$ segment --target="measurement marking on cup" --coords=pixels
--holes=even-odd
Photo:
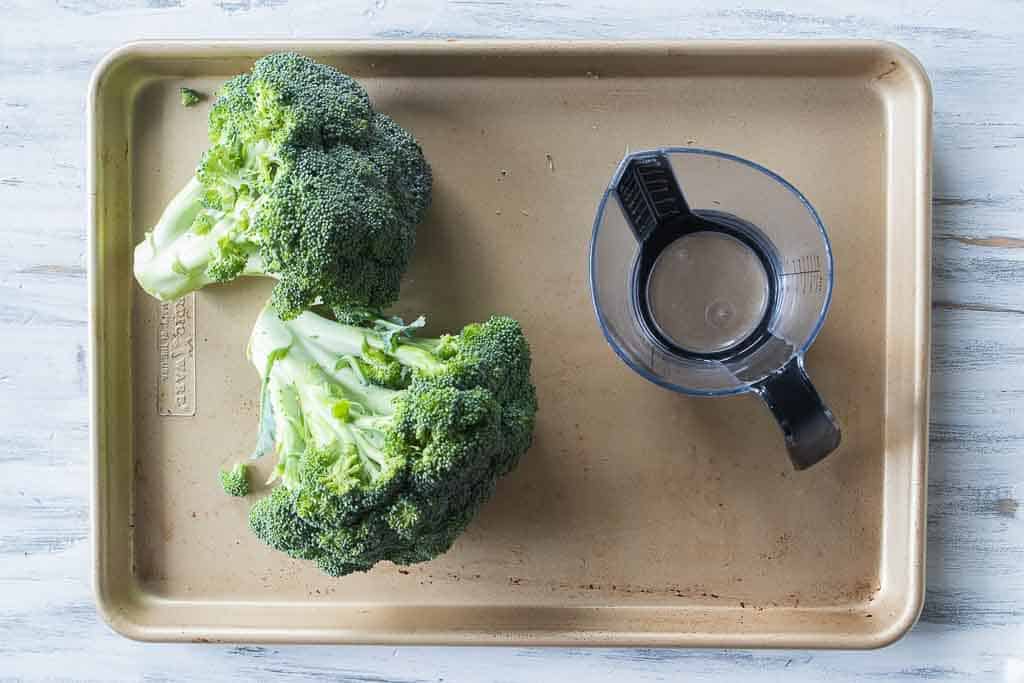
[[[822,293],[825,286],[824,274],[821,265],[821,259],[819,255],[807,255],[786,260],[785,271],[779,275],[780,279],[796,276],[796,284],[790,284],[785,285],[789,287],[795,287],[800,294]],[[794,280],[787,280],[788,283],[792,283]]]

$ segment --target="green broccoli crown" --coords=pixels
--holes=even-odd
[[[316,559],[320,553],[316,540],[316,530],[294,514],[294,493],[283,487],[276,487],[271,494],[259,500],[250,508],[249,517],[250,527],[256,537],[271,547],[298,559]]]
[[[379,319],[356,325],[339,324],[308,311],[287,322],[267,308],[257,322],[250,345],[252,359],[264,379],[264,410],[274,415],[260,423],[276,432],[259,440],[275,444],[279,460],[276,473],[289,496],[288,512],[314,530],[317,551],[311,557],[303,534],[301,551],[332,576],[367,570],[382,559],[404,564],[428,560],[446,551],[492,493],[498,478],[512,469],[531,441],[537,399],[530,378],[530,350],[517,321],[502,316],[465,327],[461,334],[434,339],[413,338],[410,326]],[[265,532],[256,534],[274,548],[287,550],[292,534],[269,538]]]
[[[219,473],[219,480],[224,491],[229,495],[239,497],[243,497],[249,494],[250,488],[247,473],[247,465],[243,463],[237,463],[229,470],[221,470]]]
[[[330,306],[380,309],[394,302],[414,246],[416,228],[430,204],[432,180],[430,169],[415,138],[388,117],[373,110],[367,93],[355,80],[331,67],[293,53],[274,53],[257,61],[251,71],[226,81],[211,109],[209,124],[210,145],[200,161],[194,178],[169,205],[153,231],[136,249],[135,269],[138,282],[157,298],[172,299],[213,282],[223,282],[244,275],[269,275],[278,279],[272,301],[281,315],[291,317],[318,300]]]

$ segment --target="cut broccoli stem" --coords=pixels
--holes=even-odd
[[[221,279],[210,268],[211,263],[222,254],[231,241],[231,230],[239,223],[241,212],[247,211],[251,204],[239,203],[234,214],[223,214],[204,231],[193,230],[200,212],[209,212],[201,206],[202,185],[196,178],[192,178],[166,208],[155,227],[135,249],[134,262],[134,274],[142,287],[159,300],[169,301]],[[264,266],[254,246],[242,243],[238,247],[250,252],[241,268],[241,275],[265,275]]]
[[[387,458],[383,449],[383,431],[391,426],[398,391],[366,383],[349,365],[333,371],[334,357],[321,345],[326,341],[316,337],[294,336],[272,311],[264,310],[258,332],[252,336],[249,349],[251,359],[264,377],[272,371],[278,380],[270,396],[278,448],[278,463],[270,481],[280,478],[287,488],[298,487],[296,469],[301,453],[308,443],[320,448],[353,446],[365,471],[371,479],[379,473]],[[332,392],[342,391],[342,397]]]
[[[151,234],[151,240],[158,245],[163,245],[171,242],[189,230],[201,207],[200,203],[204,189],[198,179],[192,177],[178,194],[168,204]]]
[[[278,463],[266,483],[269,484],[280,478],[286,487],[293,488],[298,484],[297,469],[301,455],[306,447],[306,435],[302,426],[298,395],[294,386],[289,385],[278,388],[269,395],[275,433],[269,437],[272,441],[276,436],[278,447]],[[265,453],[257,452],[256,457]]]
[[[359,364],[357,357],[352,355],[344,355],[342,358],[344,364],[348,366],[358,378],[363,385],[367,385],[369,383]]]
[[[305,425],[309,441],[321,448],[353,445],[371,478],[379,472],[386,459],[380,444],[369,435],[391,425],[394,407],[392,401],[397,392],[384,388],[359,384],[349,371],[329,375],[303,354],[297,345],[293,345],[285,359],[276,362],[274,372],[290,379],[290,393],[280,392],[280,398],[273,404],[278,424],[285,423],[290,426],[300,422]],[[277,468],[286,486],[294,486],[298,483],[290,473],[291,454],[300,452],[285,446]],[[364,406],[382,412],[371,418],[349,416],[348,404]],[[335,398],[326,388],[331,380],[341,384],[345,392],[345,398]],[[346,402],[346,409],[340,413],[334,409],[341,402]],[[295,439],[297,445],[307,439]]]
[[[354,356],[361,355],[365,344],[374,349],[387,352],[402,364],[418,370],[426,374],[436,374],[444,368],[444,363],[432,355],[429,344],[422,344],[423,340],[400,340],[390,349],[380,333],[368,328],[342,324],[329,320],[310,312],[306,312],[301,314],[290,323],[303,338],[316,339],[318,345],[333,352]],[[325,362],[331,355],[325,351],[318,360],[325,367],[333,367],[334,362]]]
[[[378,446],[370,441],[362,431],[349,427],[350,432],[354,441],[358,448],[358,453],[373,469],[372,474],[377,474],[386,461],[387,457],[383,450]]]
[[[437,374],[444,369],[444,364],[435,357],[430,351],[420,347],[417,343],[409,343],[402,341],[391,353],[400,363],[413,368],[429,375]]]
[[[165,209],[155,227],[135,249],[134,260],[134,273],[143,288],[161,300],[171,300],[212,281],[206,276],[205,268],[216,239],[213,235],[200,236],[189,232],[201,208],[200,201],[203,189],[197,178],[192,178]]]
[[[343,428],[343,421],[334,415],[333,407],[334,401],[327,391],[324,384],[300,380],[296,386],[303,417],[313,442],[320,445],[330,444],[339,441],[350,444],[352,440]]]
[[[382,432],[392,426],[393,422],[391,416],[370,415],[356,417],[352,420],[352,424],[359,429],[368,430],[373,430]]]

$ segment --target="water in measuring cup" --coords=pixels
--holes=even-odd
[[[649,278],[647,290],[648,306],[659,331],[683,349],[698,353],[715,353],[725,350],[738,343],[755,331],[765,316],[769,298],[769,277],[758,255],[743,242],[725,233],[713,231],[701,231],[688,234],[669,244],[656,259]]]

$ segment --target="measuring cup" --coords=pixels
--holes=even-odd
[[[764,401],[780,425],[791,462],[797,470],[812,466],[838,447],[841,434],[837,421],[812,384],[804,367],[804,355],[824,323],[833,288],[833,259],[828,237],[819,216],[801,193],[787,181],[758,164],[729,154],[696,148],[666,148],[628,154],[620,164],[600,204],[591,241],[590,274],[593,303],[599,324],[610,346],[628,366],[655,384],[684,394],[709,397],[754,392]]]

